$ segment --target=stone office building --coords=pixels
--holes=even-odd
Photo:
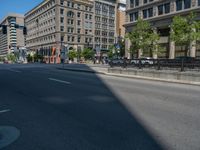
[[[46,62],[53,63],[60,63],[60,50],[64,48],[67,44],[69,49],[75,49],[79,51],[83,50],[86,47],[92,48],[92,49],[97,51],[104,52],[108,51],[109,47],[115,43],[116,35],[116,24],[117,0],[44,0],[44,1],[31,10],[25,14],[25,24],[27,28],[26,44],[27,48],[41,54],[45,57]]]
[[[70,49],[75,49],[82,50],[85,46],[92,47],[91,43],[93,43],[93,18],[94,16],[93,11],[93,7],[94,3],[90,0],[69,0],[71,1],[63,0],[44,0],[44,1],[31,10],[25,14],[25,24],[27,28],[26,45],[28,49],[45,56],[45,61],[51,63],[60,63],[60,50],[67,46]]]
[[[6,55],[11,53],[18,48],[24,48],[25,44],[24,39],[23,29],[17,28],[16,30],[15,25],[16,24],[17,24],[21,26],[24,26],[24,16],[22,14],[18,14],[12,13],[13,14],[9,14],[3,18],[3,19],[0,23],[2,25],[6,25],[7,27],[7,34],[3,34],[1,30],[0,31],[0,56],[6,56]]]
[[[138,18],[139,16],[143,19],[148,21],[156,30],[160,35],[161,37],[159,43],[165,50],[165,53],[164,53],[158,57],[169,58],[173,59],[178,56],[184,56],[186,51],[186,47],[184,47],[177,45],[172,41],[171,42],[169,37],[170,33],[170,25],[172,22],[173,17],[177,15],[183,15],[181,16],[187,15],[191,12],[195,12],[197,16],[197,19],[200,20],[200,0],[164,0],[166,1],[160,0],[127,0],[126,21],[125,25],[124,25],[126,29],[126,33],[131,32],[135,25]],[[200,45],[199,41],[191,41],[197,43],[196,46],[193,45],[187,55],[194,57],[200,57]],[[127,57],[131,57],[128,51],[131,45],[129,40],[127,40],[126,43],[126,48],[127,52],[126,53]]]

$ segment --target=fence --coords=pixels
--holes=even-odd
[[[110,67],[114,67],[131,68],[136,68],[140,69],[147,68],[151,69],[162,70],[167,69],[165,70],[170,70],[191,71],[200,71],[200,59],[112,59],[114,60],[110,60],[109,63]]]

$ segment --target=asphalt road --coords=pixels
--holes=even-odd
[[[200,150],[200,87],[188,85],[167,83],[134,79],[130,79],[100,75],[89,73],[73,72],[55,69],[59,66],[49,65],[0,65],[0,148],[5,147],[1,150],[157,150],[161,149],[180,150]]]

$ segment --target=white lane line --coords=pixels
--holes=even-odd
[[[21,71],[11,69],[7,69],[12,72],[21,73]]]
[[[72,84],[69,82],[57,79],[52,78],[48,78],[49,80],[62,83],[67,84]]]
[[[1,109],[0,114],[2,113],[5,113],[11,111],[10,109],[4,109],[6,110],[2,110]]]

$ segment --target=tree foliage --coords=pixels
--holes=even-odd
[[[131,42],[131,46],[130,53],[133,54],[139,50],[141,49],[143,52],[147,52],[152,51],[153,53],[156,49],[156,46],[158,42],[159,38],[159,36],[150,25],[147,21],[145,21],[140,18],[139,18],[137,22],[135,27],[133,28],[132,32],[128,33],[127,36]]]
[[[7,55],[7,59],[8,61],[12,61],[12,62],[16,61],[16,56],[12,53]]]
[[[173,40],[176,44],[185,45],[189,48],[189,46],[190,42],[196,40],[200,40],[200,21],[196,21],[195,19],[196,15],[193,13],[189,13],[191,14],[185,17],[178,15],[180,16],[175,16],[171,25],[172,30],[171,31],[170,36],[171,40]]]
[[[94,51],[93,50],[89,48],[85,48],[82,52],[82,55],[86,61],[87,60],[92,59],[94,56]]]
[[[76,58],[78,55],[78,54],[76,50],[70,50],[68,54],[69,59],[73,61],[75,57]]]

